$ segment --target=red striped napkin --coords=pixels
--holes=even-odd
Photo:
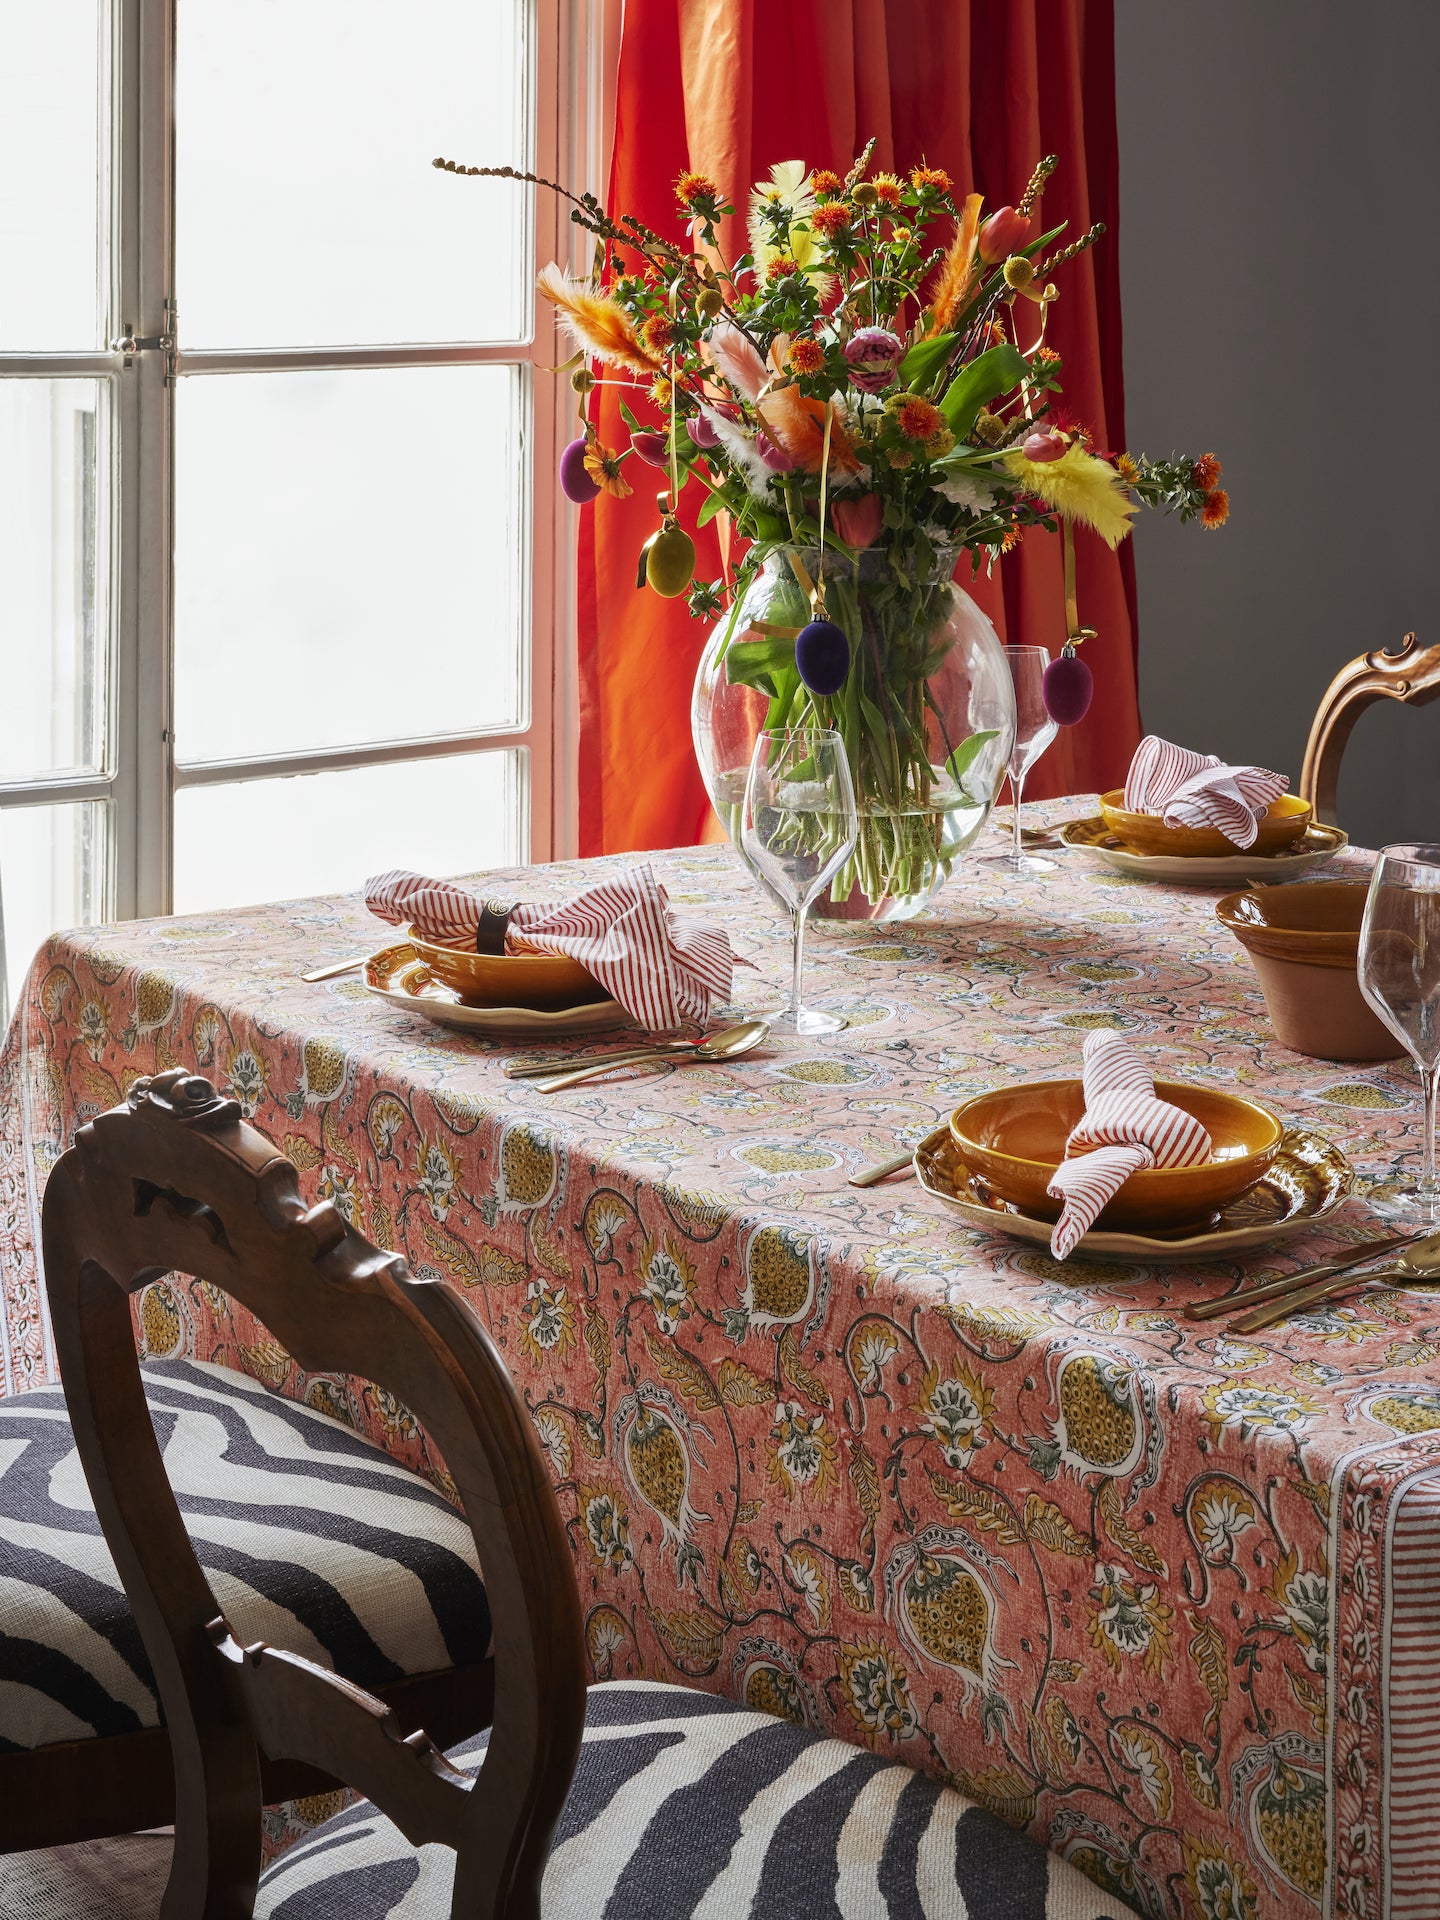
[[[1051,1237],[1051,1252],[1057,1260],[1066,1259],[1125,1180],[1140,1169],[1204,1164],[1212,1155],[1212,1139],[1199,1120],[1155,1096],[1153,1077],[1123,1035],[1113,1030],[1096,1030],[1084,1042],[1082,1075],[1087,1109],[1067,1140],[1066,1157],[1046,1189],[1065,1204]]]
[[[1124,806],[1128,811],[1160,815],[1167,826],[1217,829],[1241,849],[1250,847],[1257,837],[1259,822],[1270,806],[1289,787],[1288,777],[1256,766],[1227,765],[1217,757],[1186,750],[1156,736],[1145,737],[1132,758],[1124,789]]]
[[[462,886],[404,871],[385,873],[365,883],[368,910],[392,925],[412,924],[425,939],[474,948],[483,914],[508,918],[505,949],[562,953],[578,961],[645,1029],[664,1030],[706,1022],[712,1004],[731,998],[734,956],[725,932],[673,914],[665,889],[646,863],[558,903],[494,903]]]

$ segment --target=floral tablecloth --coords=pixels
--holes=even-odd
[[[1235,1268],[1057,1265],[1037,1249],[967,1231],[908,1181],[861,1192],[844,1175],[931,1129],[962,1096],[1002,1080],[1075,1072],[1085,1031],[1118,1025],[1160,1074],[1249,1089],[1336,1140],[1374,1180],[1417,1151],[1417,1085],[1409,1067],[1338,1067],[1277,1048],[1248,961],[1212,916],[1213,893],[1147,887],[1074,853],[1043,883],[969,864],[919,922],[885,929],[821,926],[808,942],[812,985],[848,1011],[850,1028],[826,1043],[788,1041],[724,1068],[681,1069],[543,1096],[499,1071],[514,1049],[452,1034],[377,1002],[353,976],[307,988],[298,972],[374,943],[375,926],[351,897],[64,934],[39,956],[4,1053],[0,1185],[4,1390],[39,1384],[52,1363],[33,1249],[39,1190],[78,1122],[119,1100],[132,1077],[182,1063],[214,1078],[294,1158],[309,1196],[327,1196],[369,1234],[465,1292],[504,1349],[548,1454],[573,1541],[595,1674],[681,1675],[950,1776],[1153,1916],[1436,1915],[1440,1845],[1425,1831],[1440,1663],[1428,1596],[1440,1587],[1440,1318],[1424,1294],[1373,1291],[1246,1342],[1177,1315],[1187,1298],[1236,1283]],[[407,1409],[372,1384],[301,1374],[265,1331],[204,1284],[151,1286],[136,1308],[149,1350],[225,1360],[362,1427],[445,1484]],[[655,856],[676,902],[722,915],[760,971],[740,974],[739,1003],[757,1007],[786,977],[787,936],[727,848]],[[1329,1232],[1255,1260],[1249,1276],[1281,1270],[1366,1230],[1358,1200]],[[604,860],[495,878],[526,897],[551,896],[622,864]]]

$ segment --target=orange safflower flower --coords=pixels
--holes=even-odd
[[[698,172],[684,172],[675,180],[675,194],[679,204],[687,210],[701,200],[718,201],[719,190],[714,182],[708,175]]]
[[[833,239],[848,228],[852,217],[850,208],[843,201],[831,200],[816,207],[809,217],[808,224],[817,233],[827,239]]]
[[[1058,352],[1047,345],[1042,345],[1037,349],[1032,357],[1033,366],[1044,368],[1059,364],[1061,357]]]
[[[880,204],[890,208],[898,208],[902,202],[902,184],[894,175],[882,173],[874,176],[871,182],[876,198]]]
[[[895,417],[900,431],[907,440],[924,443],[934,439],[947,425],[939,408],[929,401],[913,395],[903,400],[897,409]]]
[[[825,352],[820,343],[812,338],[802,337],[792,340],[788,354],[789,367],[798,375],[812,375],[821,371],[825,363]]]
[[[665,374],[660,374],[653,381],[649,389],[649,398],[663,412],[668,412],[672,405],[674,390],[670,380]]]
[[[1196,489],[1207,493],[1215,489],[1221,476],[1223,466],[1212,452],[1201,456],[1193,464],[1191,470],[1191,482]]]
[[[676,332],[673,320],[667,313],[656,313],[649,316],[639,327],[639,339],[646,351],[655,359],[663,359],[673,344]]]
[[[892,239],[898,245],[903,246],[908,245],[913,238],[912,230],[904,226],[897,226],[892,229]]]
[[[842,184],[841,177],[829,169],[821,169],[811,174],[810,185],[814,193],[820,196],[835,195],[840,191]]]
[[[1000,547],[1002,554],[1007,554],[1014,550],[1021,542],[1023,530],[1019,524],[1012,521],[1001,536]]]
[[[1214,488],[1206,493],[1200,513],[1201,524],[1205,529],[1214,530],[1224,525],[1229,518],[1229,503],[1228,492],[1221,488]]]
[[[789,256],[779,256],[769,262],[766,268],[766,278],[768,282],[775,283],[788,277],[798,274],[800,270],[796,261]]]
[[[1137,463],[1129,453],[1122,452],[1114,457],[1113,463],[1117,472],[1127,486],[1133,486],[1139,477],[1139,468]]]
[[[921,165],[911,169],[910,178],[913,186],[918,190],[929,188],[941,194],[949,193],[952,183],[949,175],[942,169]]]

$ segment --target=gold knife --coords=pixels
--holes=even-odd
[[[1368,1240],[1343,1258],[1310,1266],[1243,1292],[1187,1305],[1184,1310],[1185,1317],[1194,1320],[1208,1320],[1232,1313],[1244,1312],[1325,1279],[1347,1272],[1371,1260],[1392,1252],[1420,1237],[1417,1230],[1395,1236]]]

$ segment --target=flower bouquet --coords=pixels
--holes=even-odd
[[[988,621],[953,579],[961,558],[989,568],[1033,526],[1064,535],[1067,641],[1047,677],[1047,699],[1057,720],[1074,723],[1089,705],[1090,674],[1074,650],[1088,635],[1076,608],[1073,529],[1079,523],[1115,546],[1141,503],[1220,526],[1228,510],[1215,458],[1151,460],[1103,451],[1059,403],[1063,362],[1044,337],[1057,273],[1101,237],[1099,223],[1067,241],[1064,223],[1042,231],[1038,207],[1056,161],[1041,160],[1018,203],[984,215],[980,194],[958,195],[943,170],[921,164],[904,176],[871,169],[872,142],[844,175],[785,162],[751,191],[747,251],[727,261],[719,228],[735,210],[711,178],[687,172],[675,184],[687,242],[679,245],[588,195],[572,196],[572,219],[600,241],[588,279],[547,266],[538,279],[578,348],[570,367],[582,428],[561,459],[561,485],[573,501],[628,494],[645,466],[656,470],[658,525],[637,558],[637,582],[717,623],[701,663],[694,706],[696,745],[711,796],[736,843],[745,766],[760,728],[833,727],[845,739],[862,827],[855,855],[830,886],[831,911],[879,919],[920,910],[985,821],[1010,755],[1015,710],[1003,653]],[[698,524],[722,515],[722,578],[696,580],[696,546],[677,518],[685,486],[704,489]],[[589,399],[600,380],[623,382],[626,446],[601,443]],[[450,171],[537,180],[510,168],[467,168],[437,160]]]

